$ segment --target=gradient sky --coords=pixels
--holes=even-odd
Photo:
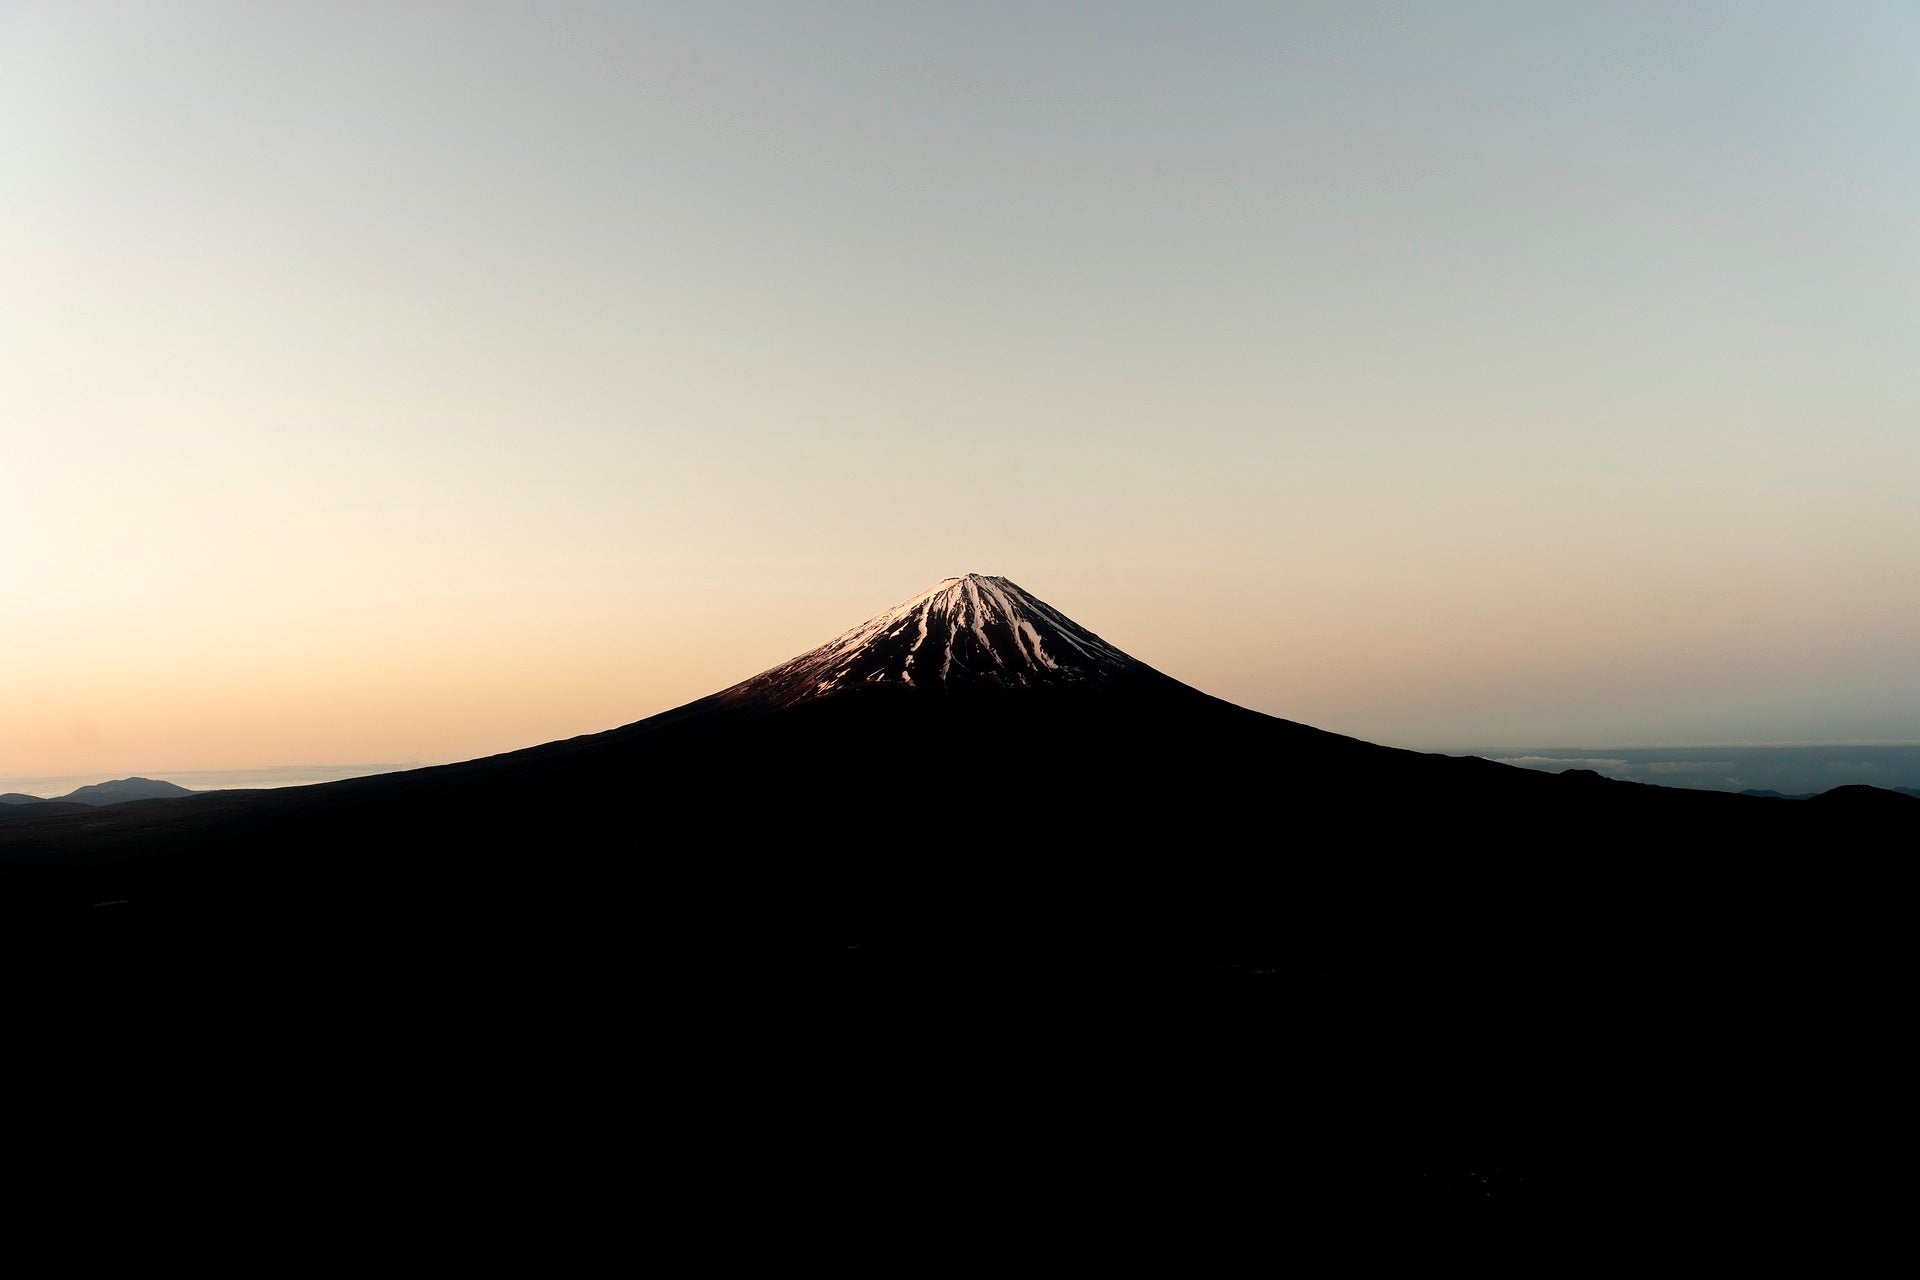
[[[1907,4],[796,4],[1,3],[0,31],[0,776],[467,758],[637,720],[765,669],[953,573],[1002,573],[1131,653],[1209,692],[1279,715],[1401,746],[1920,740],[1920,11]]]

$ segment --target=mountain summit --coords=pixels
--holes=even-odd
[[[1152,670],[1004,577],[968,574],[948,579],[876,615],[830,641],[721,693],[722,700],[783,707],[865,685],[886,685],[923,690],[1041,687],[1096,683]]]

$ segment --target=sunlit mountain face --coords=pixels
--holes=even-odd
[[[812,650],[723,692],[721,698],[738,703],[781,707],[861,685],[893,685],[924,690],[1045,687],[1105,682],[1150,669],[1003,577],[969,574],[943,581]]]

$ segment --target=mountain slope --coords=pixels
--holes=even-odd
[[[115,804],[140,799],[184,797],[195,793],[189,789],[170,782],[139,777],[130,777],[81,787],[57,799],[81,803],[99,805]]]
[[[971,574],[947,579],[812,650],[721,693],[723,701],[781,707],[862,684],[898,685],[925,690],[1046,687],[1111,681],[1151,670],[1002,577]]]
[[[1723,1142],[1697,1098],[1718,1098],[1746,1131],[1786,1093],[1753,1073],[1776,1052],[1783,999],[1810,990],[1830,1009],[1894,963],[1851,963],[1863,900],[1862,878],[1820,872],[1908,846],[1920,803],[1883,793],[1801,802],[1684,791],[1383,748],[1231,705],[1154,671],[1002,579],[952,578],[819,647],[712,696],[606,732],[449,766],[276,791],[205,794],[0,822],[0,912],[48,937],[22,972],[119,1044],[75,1116],[130,1095],[122,1064],[176,1043],[206,1054],[142,1093],[204,1140],[208,1114],[256,1136],[265,1117],[313,1114],[310,1152],[364,1127],[334,1167],[303,1164],[327,1206],[433,1104],[439,1178],[408,1177],[405,1205],[443,1178],[452,1198],[512,1191],[499,1215],[549,1239],[579,1237],[583,1205],[606,1205],[610,1234],[629,1241],[627,1191],[604,1178],[607,1149],[633,1150],[660,1182],[720,1189],[730,1217],[773,1184],[801,1218],[838,1223],[1023,1196],[1051,1218],[1074,1195],[1157,1213],[1184,1199],[1239,1207],[1267,1241],[1331,1204],[1363,1208],[1374,1227],[1398,1206],[1494,1187],[1631,1210],[1654,1178],[1683,1178],[1690,1204],[1715,1193],[1709,1160],[1669,1152],[1670,1134]],[[1720,1064],[1750,1008],[1767,1029],[1764,1050]],[[685,1117],[692,1136],[678,1142],[660,1117]]]
[[[85,803],[62,800],[42,800],[32,796],[0,803],[0,821],[29,819],[64,813],[83,813],[94,807]]]
[[[1153,670],[1005,579],[973,575],[946,580],[806,653],[716,694],[621,728],[456,765],[274,791],[209,794],[9,822],[0,834],[0,874],[65,900],[274,896],[284,905],[333,895],[490,894],[509,881],[568,898],[640,874],[695,880],[728,860],[755,859],[760,879],[741,883],[742,902],[776,901],[813,867],[853,877],[833,909],[888,911],[895,889],[978,846],[982,866],[1062,891],[1081,861],[1152,865],[1178,883],[1210,865],[1242,864],[1234,875],[1323,874],[1353,856],[1403,856],[1462,840],[1482,858],[1599,852],[1631,856],[1654,847],[1713,844],[1785,849],[1844,830],[1866,801],[1844,796],[1822,806],[1560,775],[1384,748],[1233,706]],[[952,887],[949,900],[996,892],[984,874]],[[986,810],[1018,816],[991,839]],[[1114,875],[1097,892],[1123,892],[1128,877]]]

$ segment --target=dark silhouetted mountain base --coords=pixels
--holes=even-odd
[[[1831,872],[1910,845],[1920,801],[1862,787],[1803,802],[1683,791],[1391,750],[1249,711],[1200,693],[1125,655],[1002,579],[954,578],[812,652],[731,689],[623,728],[463,764],[277,791],[147,801],[0,824],[10,922],[36,928],[43,989],[117,1045],[79,1068],[102,1115],[136,1124],[196,1126],[202,1146],[259,1142],[315,1153],[307,1172],[397,1179],[397,1168],[431,1168],[430,1191],[391,1220],[365,1202],[336,1231],[458,1231],[489,1246],[630,1237],[641,1182],[648,1213],[737,1223],[807,1241],[844,1224],[843,1247],[903,1259],[888,1243],[1084,1221],[1086,1231],[1308,1229],[1334,1211],[1554,1222],[1601,1204],[1639,1216],[1684,1186],[1698,1203],[1730,1189],[1760,1133],[1788,1158],[1773,1071],[1803,1048],[1785,1038],[1841,947],[1862,946],[1860,880]],[[1820,994],[1835,1017],[1872,986]]]

